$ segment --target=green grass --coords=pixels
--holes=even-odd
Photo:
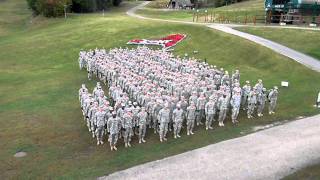
[[[318,180],[320,177],[320,164],[314,164],[316,165],[309,166],[302,169],[282,179],[285,180],[302,180],[300,179],[307,180]]]
[[[106,13],[104,18],[100,14],[72,15],[67,19],[55,19],[35,18],[31,25],[27,19],[19,24],[6,26],[8,34],[0,38],[0,179],[82,179],[93,178],[107,174],[139,164],[173,155],[252,132],[252,127],[283,120],[293,119],[299,116],[310,116],[320,112],[312,107],[316,94],[320,87],[320,74],[310,70],[268,49],[237,37],[209,29],[202,26],[195,26],[140,20],[126,16],[124,12],[129,7],[136,3],[124,3],[122,7],[113,9]],[[174,140],[171,133],[168,142],[160,144],[158,137],[152,134],[147,134],[147,144],[137,144],[137,140],[133,138],[133,148],[125,149],[120,139],[118,152],[111,152],[107,144],[97,147],[94,141],[90,136],[83,121],[77,98],[81,83],[86,83],[92,91],[95,81],[87,81],[86,72],[78,69],[78,54],[81,49],[106,48],[125,46],[127,41],[134,38],[158,38],[171,33],[184,33],[189,36],[175,47],[175,55],[191,54],[195,50],[199,51],[198,58],[207,58],[209,63],[224,67],[230,71],[236,68],[241,70],[242,82],[248,79],[252,81],[262,78],[268,88],[279,84],[281,80],[287,80],[291,83],[289,89],[280,88],[279,104],[276,115],[272,116],[267,115],[263,118],[247,120],[242,112],[239,126],[232,126],[228,117],[226,126],[209,132],[205,131],[203,127],[196,129],[196,134],[190,138],[184,135],[178,140]],[[20,3],[20,0],[0,1],[0,11],[9,3]],[[24,151],[28,153],[26,157],[17,159],[12,156],[18,151]],[[1,21],[8,19],[5,15],[0,17]]]
[[[247,0],[249,1],[244,1],[239,3],[235,3],[230,5],[217,8],[215,9],[219,10],[234,11],[259,11],[263,10],[264,6],[264,0]]]
[[[206,15],[205,10],[208,10],[210,18],[211,20],[211,14],[215,22],[219,22],[223,23],[227,20],[236,23],[244,23],[246,18],[248,23],[253,23],[253,17],[257,15],[257,22],[264,23],[264,20],[261,19],[264,18],[264,0],[249,0],[251,1],[246,1],[225,6],[217,8],[211,8],[213,7],[199,9],[198,18],[198,22],[204,22],[204,18]],[[168,19],[188,21],[193,21],[194,15],[194,10],[169,10],[169,11],[162,9],[154,8],[159,6],[157,4],[163,4],[161,0],[159,1],[155,1],[148,4],[146,8],[141,9],[136,12],[147,17],[164,19]]]
[[[263,37],[279,43],[289,47],[293,49],[297,50],[314,57],[320,60],[320,50],[319,52],[320,46],[320,31],[306,30],[288,29],[268,28],[243,27],[239,28],[236,29],[238,29],[245,32]]]
[[[0,11],[0,39],[1,41],[1,37],[6,36],[13,32],[16,32],[16,30],[22,30],[26,25],[27,20],[30,19],[31,15],[27,8],[25,0],[18,1],[6,0],[0,0],[0,6],[1,4]]]
[[[147,6],[147,7],[154,8],[166,8],[169,3],[169,0],[153,0],[155,1],[150,1],[150,2]]]
[[[142,8],[144,9],[141,9],[137,10],[137,14],[144,15],[142,16],[148,17],[162,19],[180,20],[187,21],[192,21],[193,16],[193,12],[188,10],[178,10],[180,11],[175,10],[171,10],[165,11],[162,9]]]

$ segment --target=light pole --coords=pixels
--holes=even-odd
[[[64,8],[64,14],[66,20],[67,17],[67,5],[65,3]]]

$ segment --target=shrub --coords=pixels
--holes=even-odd
[[[47,17],[54,17],[61,16],[64,14],[64,10],[65,6],[66,5],[70,4],[70,0],[38,0],[37,5],[37,10],[42,14]]]
[[[39,0],[27,0],[27,3],[29,7],[33,12],[36,16],[37,15],[40,13],[37,8],[37,1]]]
[[[108,0],[72,0],[72,11],[75,12],[93,12],[98,10],[102,10],[107,8]]]
[[[112,4],[115,6],[119,6],[122,1],[123,0],[112,0]]]
[[[32,9],[33,13],[36,15],[41,14],[47,17],[54,17],[63,16],[64,14],[64,9],[66,5],[70,6],[72,11],[75,12],[79,13],[86,12],[94,12],[100,10],[106,9],[109,4],[110,6],[111,2],[114,6],[118,6],[121,2],[121,0],[72,0],[26,0],[30,9]]]

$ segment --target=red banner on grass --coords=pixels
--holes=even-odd
[[[158,45],[163,47],[161,48],[168,49],[174,46],[181,41],[187,36],[183,34],[172,34],[170,35],[169,35],[160,39],[151,40],[145,39],[137,39],[131,40],[126,44],[143,45]]]

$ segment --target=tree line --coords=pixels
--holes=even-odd
[[[34,15],[38,15],[40,14],[47,17],[56,17],[63,16],[65,11],[65,10],[77,13],[82,13],[100,11],[106,9],[107,7],[114,6],[119,6],[122,0],[27,0],[28,5],[31,10],[32,10]]]

